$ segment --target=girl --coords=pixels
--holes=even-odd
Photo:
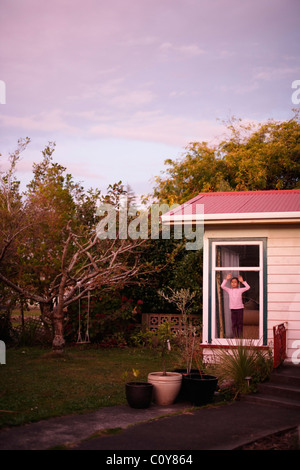
[[[250,289],[250,287],[247,282],[243,280],[242,276],[232,278],[232,276],[230,272],[223,281],[220,287],[228,293],[229,297],[229,307],[231,311],[232,329],[235,337],[242,338],[243,330],[243,316],[244,306],[242,300],[242,293]],[[231,288],[227,287],[226,286],[227,281],[231,279]],[[238,288],[240,282],[246,286],[242,288]]]

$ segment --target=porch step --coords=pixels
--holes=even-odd
[[[264,395],[260,394],[256,393],[258,394],[244,395],[243,400],[251,403],[255,403],[261,405],[271,406],[278,407],[283,407],[295,409],[300,410],[300,403],[294,400],[288,399],[281,399],[277,397],[277,398],[271,395]]]
[[[285,398],[298,401],[300,405],[300,388],[291,385],[287,386],[282,384],[262,383],[264,384],[259,384],[258,391],[263,394],[281,398]]]
[[[271,375],[270,380],[270,382],[280,384],[292,384],[292,385],[300,388],[300,364],[298,365],[283,365],[277,369],[275,369]]]
[[[258,385],[258,393],[256,393],[245,395],[243,398],[247,401],[255,403],[273,406],[282,406],[300,409],[300,366],[294,365],[286,365],[282,365],[272,373],[269,381]]]

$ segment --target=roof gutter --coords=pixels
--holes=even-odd
[[[161,216],[161,221],[163,225],[176,225],[184,223],[203,223],[207,224],[250,223],[300,223],[300,214],[299,210],[294,212],[276,212],[254,213],[231,213],[209,214],[190,214],[180,215],[182,214],[175,215],[165,214]]]

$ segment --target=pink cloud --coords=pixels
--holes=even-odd
[[[223,127],[215,122],[207,120],[195,120],[178,116],[166,115],[159,111],[151,112],[138,112],[134,114],[129,118],[118,122],[97,124],[92,126],[89,131],[89,135],[100,137],[110,137],[140,140],[152,142],[160,142],[168,145],[184,147],[188,142],[195,140],[215,140]]]
[[[68,134],[75,134],[78,132],[78,128],[68,124],[64,118],[64,112],[58,109],[55,109],[35,115],[19,116],[0,115],[0,121],[3,127],[17,128],[21,130],[25,130],[28,132],[36,131],[43,132],[43,131],[50,132],[62,131]]]

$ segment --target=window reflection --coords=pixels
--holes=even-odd
[[[216,267],[233,267],[235,266],[240,267],[259,267],[259,245],[230,245],[228,246],[217,246],[216,261]]]

